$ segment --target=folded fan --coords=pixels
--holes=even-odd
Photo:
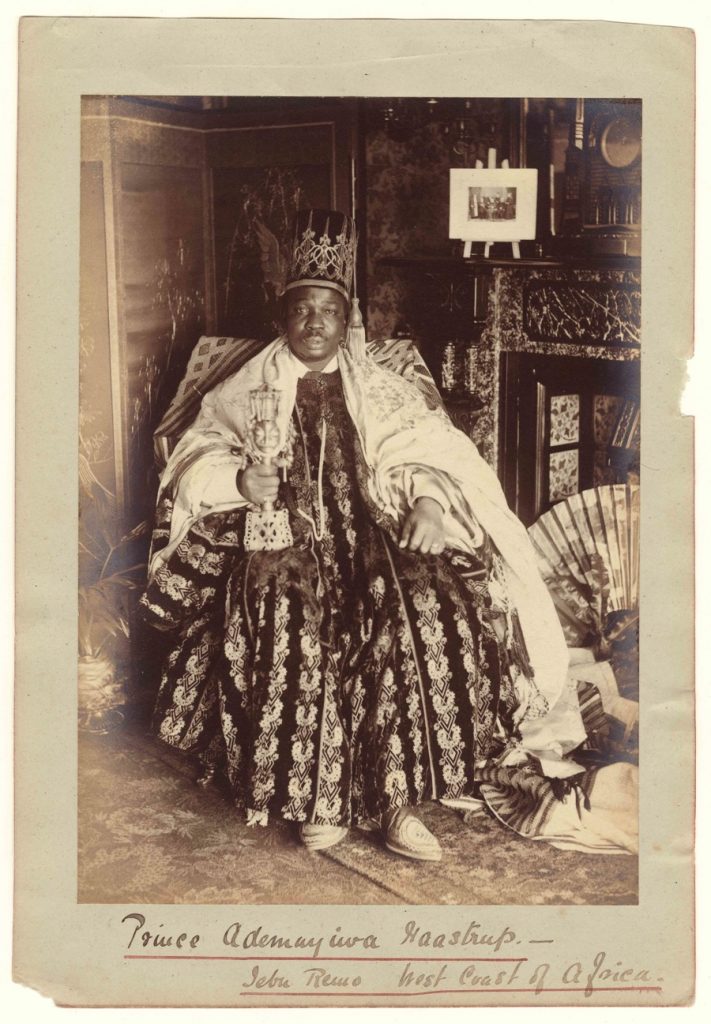
[[[607,626],[613,613],[636,612],[639,604],[639,487],[635,485],[607,485],[590,489],[565,499],[543,514],[528,532],[538,556],[541,573],[549,589],[570,646],[604,642]]]

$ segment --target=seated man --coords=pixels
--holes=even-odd
[[[341,840],[354,823],[376,822],[389,849],[408,857],[438,861],[441,846],[411,810],[430,799],[456,800],[477,795],[481,767],[532,751],[557,759],[585,739],[577,703],[566,696],[566,646],[524,528],[509,510],[495,474],[441,409],[431,409],[417,386],[377,364],[353,344],[359,333],[347,324],[355,245],[352,223],[340,213],[313,211],[299,215],[285,306],[286,332],[204,397],[199,415],[173,451],[161,480],[159,516],[143,608],[158,627],[176,632],[157,700],[155,726],[161,739],[224,770],[236,801],[251,823],[266,823],[269,815],[299,823],[299,835],[309,849],[323,849]],[[255,422],[255,393],[266,386],[278,389],[276,466],[264,457],[264,424]],[[280,540],[245,544],[245,533],[254,538],[254,510],[273,502]]]

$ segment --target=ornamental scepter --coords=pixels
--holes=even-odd
[[[251,416],[250,425],[250,439],[254,450],[260,457],[262,462],[268,466],[273,464],[284,443],[284,439],[278,421],[282,392],[272,385],[277,376],[277,370],[272,362],[264,365],[262,385],[249,391]],[[245,537],[245,549],[254,551],[265,550],[281,550],[294,544],[287,508],[275,510],[272,501],[266,500],[259,511],[249,511],[246,518]]]

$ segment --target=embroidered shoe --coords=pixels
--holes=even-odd
[[[386,812],[382,815],[382,828],[386,847],[393,852],[412,859],[427,861],[440,861],[442,857],[442,849],[437,839],[406,806]]]
[[[299,838],[309,851],[317,851],[329,848],[337,844],[346,836],[348,831],[347,827],[328,825],[321,825],[309,823],[302,823],[299,828]]]

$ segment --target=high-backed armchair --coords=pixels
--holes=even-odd
[[[177,442],[196,417],[203,397],[206,393],[238,370],[263,347],[265,343],[250,339],[221,336],[201,336],[191,354],[187,369],[174,398],[154,434],[154,445],[157,464],[162,469]],[[368,351],[377,362],[417,384],[423,393],[430,408],[443,407],[443,402],[436,385],[421,355],[412,340],[406,337],[368,342]]]

